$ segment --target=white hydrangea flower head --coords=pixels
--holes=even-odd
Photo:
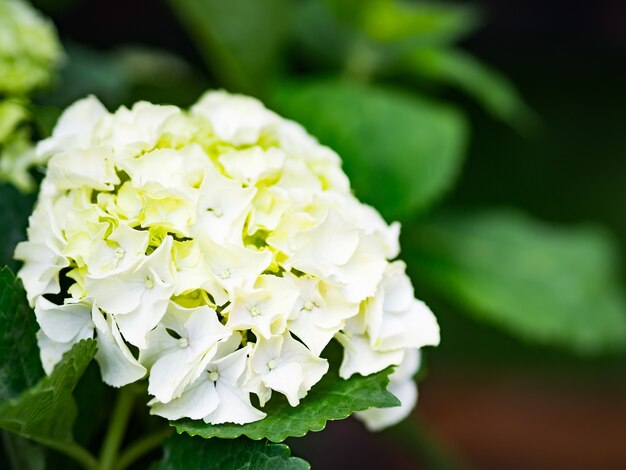
[[[420,347],[439,344],[439,330],[433,314],[416,298],[402,262],[394,260],[399,254],[399,223],[387,225],[379,214],[353,197],[339,157],[307,134],[302,127],[273,113],[255,99],[215,90],[206,94],[189,111],[142,102],[111,114],[92,96],[75,103],[63,113],[51,137],[38,144],[38,154],[50,158],[26,240],[17,247],[16,258],[25,262],[19,273],[41,328],[38,336],[42,362],[48,374],[71,346],[82,339],[96,337],[103,380],[116,388],[147,377],[151,412],[169,419],[190,418],[212,423],[247,423],[265,418],[262,409],[276,391],[296,407],[329,370],[328,361],[320,354],[334,338],[345,348],[339,376],[368,375],[396,365],[391,386],[399,395],[403,407],[387,410],[369,410],[359,415],[373,429],[390,425],[407,415],[415,404],[416,390],[412,379]]]

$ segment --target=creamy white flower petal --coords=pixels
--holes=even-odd
[[[59,274],[62,269],[69,266],[69,261],[61,254],[66,244],[60,233],[57,222],[54,217],[55,213],[50,203],[40,203],[29,218],[28,240],[17,245],[14,258],[24,263],[17,275],[24,285],[29,303],[33,307],[36,297],[45,294],[56,294],[60,292]]]
[[[71,342],[76,337],[85,337],[88,333],[93,331],[94,326],[91,319],[91,306],[89,302],[67,303],[63,305],[57,305],[42,297],[38,297],[35,304],[35,312],[38,322],[46,336],[55,341],[63,343]]]
[[[400,365],[396,367],[393,373],[389,377],[392,382],[401,382],[413,378],[420,368],[421,366],[421,349],[406,349],[404,357]]]
[[[231,330],[220,323],[216,311],[207,307],[202,307],[191,309],[187,309],[170,302],[167,312],[157,329],[169,329],[180,337],[167,348],[154,354],[158,355],[158,359],[152,364],[148,390],[160,403],[166,403],[180,395],[185,387],[194,381],[217,352],[217,343],[231,335]],[[149,340],[153,333],[149,333],[148,344],[148,350],[154,344]],[[162,331],[156,334],[162,335]]]
[[[211,125],[216,135],[222,140],[238,145],[255,143],[259,138],[260,133],[266,128],[280,121],[279,117],[264,107],[260,102],[253,98],[241,95],[232,95],[222,91],[213,91],[205,94],[191,109],[192,114],[206,119]]]
[[[337,333],[336,338],[344,348],[344,356],[340,367],[339,374],[341,378],[347,379],[356,373],[366,376],[383,370],[390,366],[400,364],[406,352],[402,349],[381,352],[371,349],[369,338],[359,335],[354,335],[348,336],[341,333]]]
[[[252,289],[257,279],[269,266],[272,260],[272,253],[268,250],[259,251],[234,245],[220,245],[207,238],[199,239],[202,253],[211,271],[220,285],[233,297],[236,288],[247,291]]]
[[[42,156],[48,156],[64,150],[89,147],[93,141],[93,132],[98,123],[109,113],[99,100],[93,96],[88,97],[77,101],[65,110],[59,119],[52,133],[51,137],[40,142],[37,147],[37,153]]]
[[[55,365],[60,362],[64,353],[70,350],[73,344],[69,342],[65,343],[57,342],[52,340],[40,329],[37,334],[37,340],[40,353],[40,359],[45,373],[49,375],[53,372]]]
[[[110,314],[106,319],[101,311],[94,305],[92,311],[92,319],[96,329],[98,346],[95,358],[100,367],[102,376],[104,382],[114,387],[120,387],[139,380],[145,376],[147,371],[136,359],[132,354],[122,338],[117,325]]]
[[[257,146],[240,150],[227,152],[224,153],[217,159],[230,177],[238,181],[249,185],[253,184],[262,179],[276,175],[281,168],[285,160],[286,156],[281,150],[274,148],[265,150]]]
[[[113,115],[107,114],[100,122],[95,137],[104,143],[112,147],[117,160],[121,161],[132,156],[154,148],[168,120],[176,117],[182,111],[174,106],[155,105],[144,101],[136,103],[130,110],[122,105]]]
[[[343,328],[345,320],[359,313],[359,304],[347,302],[333,286],[323,284],[317,279],[309,276],[293,277],[292,279],[299,291],[299,295],[288,321],[288,328],[293,333],[315,354],[319,356],[323,350],[337,332]]]
[[[132,266],[141,262],[148,247],[149,239],[149,234],[145,231],[136,230],[121,222],[116,229],[112,231],[106,240],[101,240],[95,243],[87,261],[88,268],[91,275],[96,278],[112,274],[111,271],[118,272],[123,272],[132,268]]]
[[[183,391],[182,395],[166,404],[159,403],[156,399],[150,402],[153,408],[152,413],[174,419],[185,416],[202,419],[206,422],[216,424],[227,422],[243,424],[264,418],[265,414],[254,408],[250,402],[249,393],[238,386],[245,373],[249,347],[236,350],[239,346],[241,338],[240,334],[234,334],[227,340],[221,342],[218,346],[216,355],[196,380]]]
[[[60,190],[64,190],[88,186],[100,191],[111,191],[120,181],[116,173],[112,159],[111,152],[107,147],[100,146],[83,149],[72,149],[56,154],[49,160],[47,178]]]
[[[380,431],[396,424],[408,417],[417,403],[418,393],[416,384],[412,379],[408,379],[400,382],[392,382],[387,389],[400,400],[401,404],[400,406],[388,408],[371,408],[367,410],[355,413],[356,417],[365,424],[366,428],[370,431]]]
[[[243,330],[250,329],[256,334],[266,338],[283,333],[287,325],[287,319],[292,311],[298,296],[298,291],[290,280],[276,276],[264,275],[259,278],[255,290],[247,291],[237,289],[234,293],[231,304],[228,309],[228,319],[227,326],[236,330]]]
[[[125,339],[135,346],[142,348],[146,347],[145,335],[157,325],[165,313],[170,297],[174,290],[174,277],[171,263],[173,238],[168,235],[161,244],[151,255],[146,256],[135,268],[102,277],[86,276],[85,284],[89,294],[95,301],[99,307],[109,314],[116,315],[115,319]],[[117,294],[111,296],[112,291]]]
[[[219,405],[214,411],[203,418],[206,423],[218,424],[229,422],[240,424],[262,420],[266,415],[252,406],[248,392],[241,388],[240,381],[244,377],[249,348],[243,348],[217,360],[207,369],[207,377],[215,383],[215,387],[220,401]]]
[[[197,238],[209,238],[216,243],[229,243],[242,246],[242,236],[243,226],[253,198],[256,192],[255,188],[244,188],[239,184],[220,175],[215,175],[213,170],[207,172],[200,190],[200,195],[198,206],[197,220],[191,226],[190,233]]]
[[[376,297],[367,301],[365,305],[365,313],[368,319],[368,330],[372,347],[377,350],[391,350],[401,348],[418,348],[429,345],[437,345],[439,341],[439,327],[436,319],[429,308],[422,302],[413,297],[413,289],[409,279],[404,272],[405,267],[404,263],[398,261],[389,265],[377,293]]]
[[[213,412],[220,404],[220,399],[213,382],[207,379],[198,380],[189,387],[185,391],[182,395],[166,403],[160,403],[156,398],[149,402],[151,409],[150,413],[156,415],[163,417],[169,420],[176,420],[186,417],[197,420],[202,419]]]
[[[328,361],[314,354],[301,343],[291,337],[289,333],[279,336],[274,336],[268,339],[260,338],[256,344],[250,359],[251,370],[247,382],[246,387],[258,394],[262,400],[261,405],[269,396],[265,388],[274,390],[285,395],[291,406],[297,406],[313,385],[318,382],[328,370]]]

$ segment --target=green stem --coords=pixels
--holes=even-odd
[[[48,446],[70,457],[82,465],[86,470],[96,470],[98,467],[98,461],[91,453],[76,443],[73,443],[58,445],[50,443]]]
[[[129,387],[123,387],[119,392],[112,416],[99,457],[99,470],[112,470],[115,462],[117,458],[118,452],[124,436],[126,427],[132,411],[135,397],[134,391]]]
[[[115,466],[115,470],[124,470],[141,457],[156,448],[160,446],[165,438],[172,434],[173,430],[172,428],[167,428],[145,436],[139,439],[127,447],[125,451],[122,453]]]

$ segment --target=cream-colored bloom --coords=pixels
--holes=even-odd
[[[403,405],[390,413],[370,410],[363,415],[373,429],[392,422],[408,414],[416,399],[415,384],[400,371],[421,346],[438,344],[439,328],[430,310],[416,298],[402,262],[392,260],[399,254],[398,223],[388,225],[374,209],[359,202],[352,194],[338,154],[321,145],[298,124],[283,119],[254,99],[221,92],[209,92],[189,111],[142,102],[110,114],[93,96],[73,104],[61,117],[51,137],[38,145],[38,156],[50,159],[36,208],[30,220],[29,239],[18,246],[15,256],[25,262],[19,273],[42,328],[38,336],[44,368],[49,373],[65,351],[82,338],[96,337],[103,381],[117,387],[147,377],[152,413],[170,419],[191,418],[213,423],[249,423],[266,416],[252,405],[251,394],[264,406],[274,392],[285,395],[291,406],[297,406],[329,370],[323,351],[334,338],[344,349],[339,376],[368,375],[397,365],[390,388],[398,393]],[[62,305],[50,303],[47,294],[56,294]]]

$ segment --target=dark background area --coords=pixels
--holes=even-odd
[[[447,199],[447,205],[461,207],[490,205],[521,208],[541,219],[565,223],[588,222],[603,225],[617,237],[622,251],[622,269],[626,264],[626,78],[626,3],[621,1],[476,1],[485,14],[483,27],[463,43],[464,48],[508,75],[541,119],[536,133],[522,136],[503,123],[496,122],[469,100],[451,91],[447,98],[462,104],[470,118],[472,133],[466,162],[459,183]],[[626,468],[626,378],[624,357],[579,358],[527,344],[458,315],[451,322],[449,306],[433,304],[446,335],[440,348],[427,352],[428,369],[420,386],[420,402],[413,416],[440,441],[436,445],[450,450],[463,462],[477,468],[602,468]],[[39,0],[34,4],[52,16],[64,39],[106,50],[127,43],[149,44],[172,51],[206,74],[202,60],[164,1],[140,1],[74,2],[72,9],[62,9],[62,2]],[[308,459],[315,468],[414,468],[415,455],[423,456],[424,449],[406,443],[405,427],[370,436],[356,421],[331,423],[326,431],[290,443],[295,454]],[[415,436],[426,447],[433,443],[424,436]],[[213,77],[207,76],[208,84],[215,85]]]

